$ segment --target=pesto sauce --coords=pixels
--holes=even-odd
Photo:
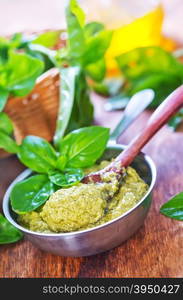
[[[54,193],[44,205],[41,209],[21,215],[17,218],[20,224],[31,230],[41,232],[53,232],[57,233],[66,232],[70,232],[94,227],[105,223],[120,216],[137,204],[139,200],[143,197],[148,189],[147,184],[142,180],[134,169],[129,166],[126,171],[126,175],[123,179],[121,184],[119,184],[115,173],[111,173],[103,178],[104,183],[94,183],[84,184],[80,183],[75,186],[69,188],[61,189]],[[103,161],[98,165],[96,165],[91,168],[85,170],[85,174],[97,171],[105,167],[110,163],[107,161]]]

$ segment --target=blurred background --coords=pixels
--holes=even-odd
[[[135,48],[158,45],[169,51],[174,50],[183,43],[183,37],[181,29],[183,24],[182,16],[183,6],[183,0],[120,0],[78,0],[86,14],[87,21],[97,21],[103,23],[109,29],[115,29],[113,36],[112,42],[106,54],[108,74],[110,76],[116,75],[116,62],[114,58],[125,52],[127,52]],[[33,0],[29,1],[21,0],[0,0],[0,35],[10,35],[15,32],[30,32],[39,31],[47,29],[62,29],[66,27],[65,22],[64,11],[68,0]]]
[[[139,1],[131,0],[79,0],[80,4],[87,10],[88,19],[98,19],[102,18],[102,22],[107,22],[112,27],[120,25],[120,22],[129,22],[134,18],[149,11],[160,1],[163,6],[165,15],[163,27],[163,31],[166,35],[176,37],[178,41],[183,41],[181,30],[183,23],[182,17],[183,5],[183,0],[163,0],[159,1],[155,0],[141,0],[140,11],[137,8],[136,2],[139,6]],[[64,16],[64,7],[68,0],[33,0],[29,1],[25,0],[0,0],[0,35],[9,34],[13,32],[28,30],[41,30],[47,28],[61,28],[65,27]],[[118,10],[114,9],[117,4]],[[111,5],[113,5],[112,11],[111,9]]]

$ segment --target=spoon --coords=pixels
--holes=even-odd
[[[123,113],[123,116],[121,120],[116,127],[112,133],[111,133],[108,145],[116,144],[117,140],[121,135],[132,123],[143,111],[147,108],[154,98],[155,94],[153,90],[151,89],[145,89],[134,94],[129,101]]]
[[[169,95],[167,99],[163,101],[161,105],[157,108],[148,121],[145,127],[140,134],[136,136],[126,148],[126,149],[117,156],[116,159],[105,168],[95,173],[92,173],[85,176],[82,181],[84,183],[95,182],[93,183],[103,182],[102,177],[105,173],[112,172],[116,173],[118,180],[126,173],[124,171],[126,167],[130,165],[131,163],[141,150],[144,146],[164,124],[166,124],[169,119],[183,106],[183,84],[173,92],[173,93]]]

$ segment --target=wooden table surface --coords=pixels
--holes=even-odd
[[[25,240],[17,243],[0,247],[0,277],[20,277],[24,278],[31,277],[56,277],[60,278],[81,277],[183,277],[183,222],[175,221],[162,216],[159,212],[160,206],[170,198],[174,194],[183,190],[183,132],[174,133],[165,126],[152,140],[143,150],[153,158],[156,164],[158,172],[157,182],[153,194],[153,202],[146,220],[144,224],[136,234],[120,246],[112,250],[105,253],[89,257],[81,258],[73,258],[61,257],[46,253],[36,248],[29,242]],[[24,168],[18,161],[14,155],[12,157],[0,160],[0,201],[2,201],[3,196],[8,186],[11,182]],[[96,123],[102,125],[113,128],[120,118],[122,113],[120,112],[108,113],[103,111],[103,101],[98,97],[95,98],[96,110]],[[129,129],[120,140],[121,143],[128,143],[131,139],[146,123],[149,116],[149,112],[145,112]],[[178,5],[178,9],[172,10],[172,0],[170,4],[169,10],[175,14],[180,15],[180,11],[183,7],[182,0],[175,0]],[[178,19],[174,18],[174,28],[176,28],[177,20],[182,23],[182,17]]]
[[[15,244],[0,247],[0,277],[57,277],[61,278],[80,277],[183,277],[183,223],[166,218],[159,213],[159,207],[173,195],[178,192],[183,190],[183,133],[173,133],[165,126],[152,140],[144,150],[147,153],[153,158],[157,166],[158,172],[157,182],[153,194],[153,202],[149,213],[144,225],[140,229],[134,236],[120,246],[112,250],[105,253],[89,257],[81,258],[73,258],[61,257],[46,253],[36,248],[29,242],[24,240]],[[1,184],[0,197],[1,200],[6,189],[11,182],[24,168],[18,161],[15,156],[0,161],[0,180]],[[99,97],[95,98],[96,108],[96,123],[113,128],[120,118],[122,114],[121,112],[108,113],[103,111],[103,101]],[[149,116],[149,112],[145,112],[129,129],[120,139],[120,143],[127,143],[146,123]]]

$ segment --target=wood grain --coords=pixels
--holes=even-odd
[[[153,194],[153,202],[148,216],[143,227],[130,239],[115,249],[99,255],[83,258],[68,258],[52,255],[39,250],[27,241],[22,241],[16,244],[9,245],[0,247],[0,277],[14,278],[15,277],[25,278],[30,277],[50,277],[59,278],[82,277],[183,277],[183,223],[166,218],[159,213],[159,207],[173,195],[178,192],[183,190],[183,133],[173,133],[165,126],[152,140],[144,149],[154,160],[158,169],[158,179]],[[13,156],[0,161],[0,180],[1,184],[0,195],[1,200],[6,189],[12,180],[23,170],[23,166],[17,161],[16,157]],[[103,100],[96,96],[94,100],[96,108],[96,123],[113,128],[120,118],[123,113],[117,112],[108,113],[103,111]],[[132,138],[146,123],[151,112],[146,112],[138,119],[120,139],[121,144],[129,142]]]

